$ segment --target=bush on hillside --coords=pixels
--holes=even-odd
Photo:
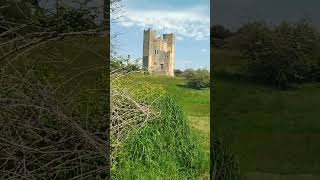
[[[280,88],[286,88],[290,82],[312,80],[317,79],[317,72],[312,72],[318,70],[318,61],[316,56],[317,46],[317,41],[319,41],[319,35],[315,29],[306,21],[302,21],[297,23],[292,23],[284,22],[273,28],[264,23],[253,23],[243,26],[239,31],[239,37],[240,45],[245,55],[249,57],[248,69],[251,76],[257,80],[273,84]],[[311,73],[314,76],[310,76]]]
[[[112,179],[183,179],[194,178],[200,175],[206,171],[208,167],[205,167],[209,160],[198,144],[197,140],[192,135],[182,111],[175,101],[166,94],[161,87],[143,82],[138,83],[131,80],[129,74],[126,77],[113,81],[111,87],[111,115],[112,161]]]
[[[195,70],[191,69],[187,69],[183,72],[182,76],[187,80],[187,84],[189,87],[197,89],[206,88],[210,86],[210,72],[206,69],[199,69]]]
[[[183,74],[183,71],[179,69],[175,69],[174,71],[174,75],[179,77],[180,76]]]
[[[111,57],[110,68],[111,66],[111,71],[125,72],[129,73],[127,72],[141,71],[142,69],[141,64],[139,59],[134,60],[134,62],[130,62],[129,58],[125,58],[125,57],[120,56],[118,57]]]

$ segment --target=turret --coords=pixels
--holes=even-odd
[[[155,31],[149,28],[148,30],[144,30],[144,34],[143,51],[143,67],[148,69],[148,71],[151,64],[151,58],[152,53],[151,53],[153,49],[152,44],[153,41],[155,37]]]
[[[174,53],[175,49],[174,44],[174,38],[175,40],[173,33],[169,34],[164,34],[163,36],[164,42],[165,40],[167,44],[167,48],[170,52],[170,56],[168,64],[168,75],[170,76],[174,76]]]

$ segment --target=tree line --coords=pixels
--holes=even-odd
[[[279,88],[286,88],[292,83],[303,82],[320,81],[320,33],[308,20],[301,20],[296,22],[283,22],[277,25],[273,25],[263,22],[253,22],[242,25],[237,31],[233,32],[220,25],[213,26],[211,30],[211,35],[213,39],[213,44],[214,48],[218,48],[238,50],[248,59],[247,69],[247,75],[252,79],[273,85]]]

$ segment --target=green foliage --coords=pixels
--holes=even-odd
[[[175,69],[174,71],[174,75],[177,76],[181,76],[183,73],[184,72],[179,69]]]
[[[113,163],[112,172],[113,179],[182,179],[195,178],[206,170],[205,163],[208,159],[198,144],[194,136],[192,136],[188,126],[181,110],[174,100],[166,96],[164,96],[154,103],[156,109],[161,112],[161,116],[153,120],[146,126],[133,134],[125,143],[120,153],[117,158]]]
[[[130,57],[126,58],[122,56],[117,56],[119,57],[111,57],[111,62],[110,64],[111,70],[119,70],[127,72],[138,71],[142,70],[141,65],[140,59],[135,59],[132,63],[132,60],[130,63]]]
[[[226,39],[232,36],[233,34],[230,30],[221,25],[214,25],[211,29],[211,36],[213,40],[212,42],[214,47],[220,48],[224,46],[225,44],[225,39]]]
[[[225,39],[231,36],[232,36],[232,32],[223,26],[221,25],[214,25],[211,29],[211,36],[214,38],[221,39]]]
[[[315,77],[309,75],[313,71],[317,71],[319,58],[318,60],[315,54],[317,50],[316,47],[319,40],[319,33],[306,21],[300,21],[302,22],[292,23],[284,22],[273,28],[269,27],[267,24],[258,22],[245,25],[238,30],[239,36],[240,46],[245,55],[249,58],[248,69],[251,76],[260,81],[266,82],[275,85],[280,88],[286,88],[290,82],[306,80],[312,80],[317,79],[316,74],[318,73],[312,73]]]
[[[78,9],[72,7],[60,6],[59,8],[58,19],[59,31],[62,32],[83,31],[96,28],[97,27],[94,21],[97,16],[97,14],[91,12],[90,7],[89,9],[86,5]]]
[[[191,69],[187,69],[183,72],[182,76],[187,79],[187,85],[192,88],[198,89],[205,88],[210,86],[210,72],[206,69],[199,69],[195,70]]]
[[[156,75],[145,75],[142,73],[134,73],[130,75],[131,81],[136,83],[139,82],[147,82],[151,84],[156,87],[160,86],[169,94],[176,99],[179,105],[183,108],[183,112],[188,116],[209,117],[210,113],[210,96],[209,89],[207,88],[199,90],[186,87],[185,85],[187,81],[184,77],[171,77]]]
[[[130,78],[130,75],[126,75],[126,77],[118,79],[119,80],[113,80],[111,83],[112,86],[116,86],[120,88],[129,88],[130,93],[138,102],[139,103],[150,103],[159,96],[160,96],[167,93],[166,92],[163,87],[162,87],[159,85],[157,85],[141,81],[138,81],[133,78]]]

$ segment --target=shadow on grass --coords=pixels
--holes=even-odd
[[[198,90],[202,90],[207,88],[196,88],[186,84],[177,84],[178,87],[189,89]]]
[[[221,80],[229,82],[240,83],[254,85],[263,87],[275,90],[286,91],[295,91],[301,89],[303,85],[310,83],[313,83],[311,82],[303,82],[301,81],[293,82],[289,84],[285,87],[281,88],[271,83],[263,82],[265,81],[260,81],[258,80],[253,77],[251,77],[247,74],[243,73],[239,73],[221,72],[213,72],[214,81],[217,80]]]

